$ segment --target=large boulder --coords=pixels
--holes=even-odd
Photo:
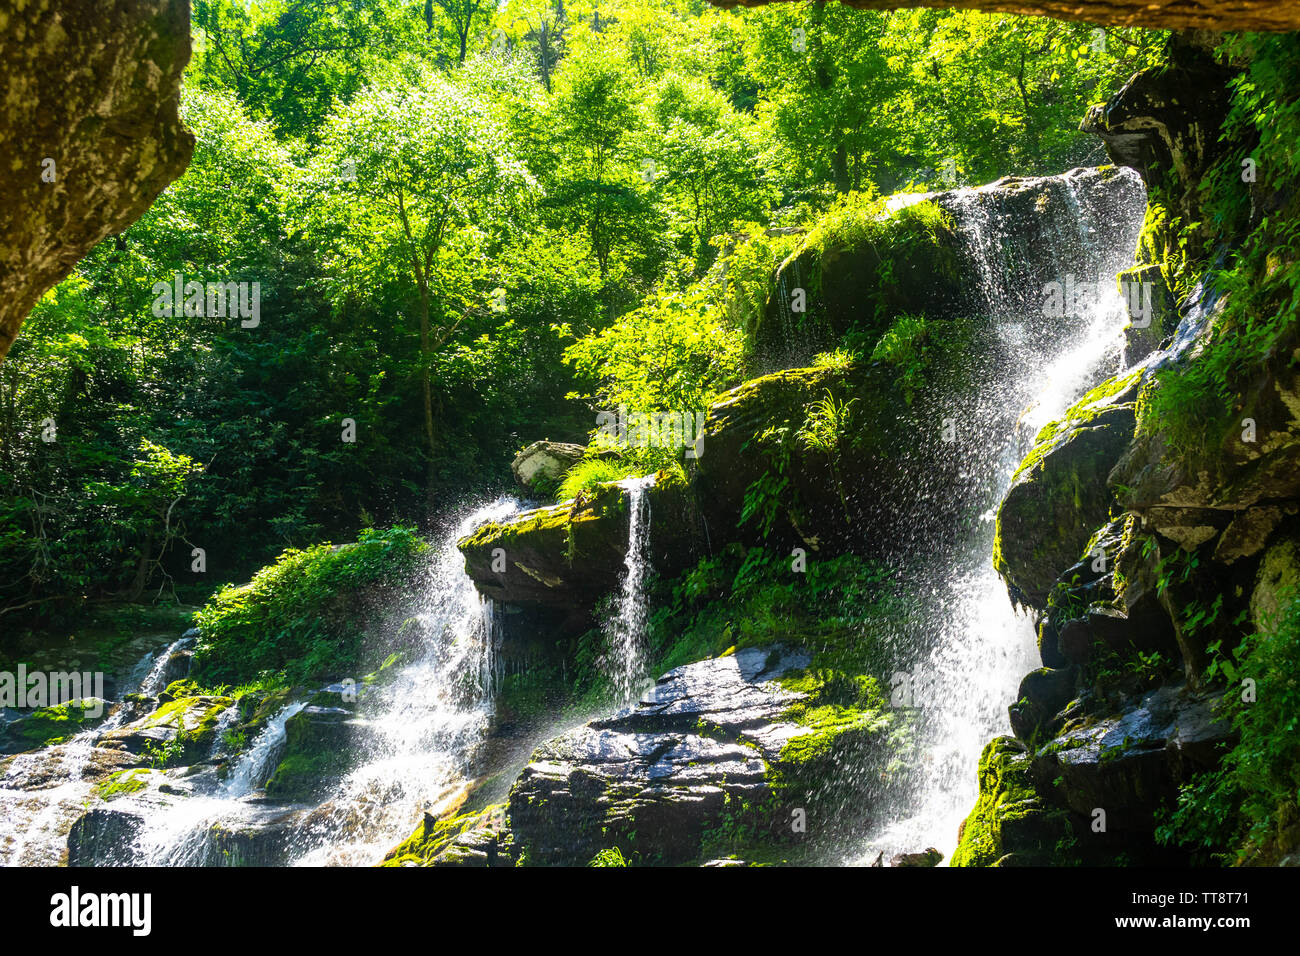
[[[634,481],[626,480],[603,484],[571,501],[518,513],[505,521],[486,523],[457,544],[466,559],[465,570],[485,597],[508,604],[566,608],[589,608],[602,596],[616,590],[625,568]],[[691,501],[684,482],[672,475],[661,475],[643,490],[649,513],[648,542],[650,564],[661,573],[672,573],[690,563],[695,535]]]
[[[1163,429],[1144,429],[1114,467],[1109,482],[1119,490],[1119,500],[1126,509],[1140,515],[1148,526],[1192,550],[1222,534],[1216,545],[1216,557],[1226,564],[1258,554],[1276,527],[1295,510],[1300,497],[1300,374],[1293,361],[1300,338],[1294,331],[1280,339],[1266,361],[1256,368],[1240,394],[1229,428],[1220,432],[1208,423],[1203,447],[1180,447],[1172,444]],[[1153,355],[1147,374],[1149,378],[1160,372],[1177,374],[1182,363],[1196,360],[1197,350],[1193,346],[1180,353]]]
[[[519,452],[511,463],[512,472],[517,482],[526,492],[548,493],[568,470],[582,459],[587,449],[581,445],[543,440],[534,442]]]
[[[1095,530],[1107,521],[1113,497],[1106,481],[1113,467],[1128,448],[1135,431],[1135,403],[1143,380],[1139,371],[1109,381],[1088,393],[1068,410],[1064,419],[1045,426],[1036,438],[1034,447],[1019,467],[998,510],[993,564],[1021,601],[1042,608],[1055,581],[1079,559]]]
[[[1106,811],[1107,829],[1149,835],[1154,827],[1154,813],[1161,804],[1175,800],[1179,783],[1185,783],[1195,774],[1218,766],[1217,746],[1231,739],[1231,728],[1215,714],[1218,695],[1193,691],[1182,685],[1166,685],[1145,693],[1116,715],[1085,716],[1064,725],[1058,736],[1041,747],[1033,759],[1037,780],[1053,788],[1066,806],[1081,817],[1090,818],[1098,807]]]
[[[97,242],[130,226],[188,165],[195,142],[178,117],[179,82],[190,55],[190,13],[188,0],[104,0],[94,3],[32,2],[6,5],[0,16],[0,55],[6,95],[0,138],[5,144],[6,163],[0,186],[0,361],[7,353],[26,315],[44,292],[64,277]]]
[[[950,861],[951,866],[981,866],[1045,865],[1056,862],[1056,846],[1072,832],[1065,815],[1042,797],[1035,788],[1030,768],[1031,758],[1024,744],[1012,737],[998,737],[985,746],[979,762],[979,799],[975,807],[959,828],[958,845]]]
[[[1156,809],[1175,800],[1180,786],[1217,765],[1219,748],[1232,739],[1230,727],[1216,715],[1217,696],[1180,685],[1166,685],[1134,697],[1113,713],[1091,713],[1073,704],[1057,734],[1032,746],[1010,737],[998,737],[986,747],[979,765],[980,798],[962,826],[952,866],[1110,864],[1123,852],[1134,863],[1180,863],[1179,853],[1158,847],[1153,836]]]
[[[941,315],[951,313],[970,298],[964,294],[959,256],[960,241],[951,222],[932,202],[923,201],[873,215],[865,211],[832,212],[804,236],[796,250],[777,268],[766,304],[751,331],[762,369],[771,370],[806,365],[816,353],[832,346],[850,332],[877,337],[892,316],[903,314]]]
[[[310,705],[291,716],[285,723],[285,746],[280,760],[266,784],[267,797],[280,801],[297,800],[319,795],[347,769],[349,753],[365,731],[365,725],[355,719],[352,708]]]
[[[711,834],[731,826],[754,833],[763,843],[791,846],[804,832],[791,821],[805,820],[807,833],[827,832],[826,819],[848,830],[850,819],[869,816],[872,809],[862,787],[885,776],[868,753],[884,754],[891,717],[882,698],[859,709],[818,707],[813,714],[800,707],[808,703],[808,692],[798,679],[809,658],[782,648],[753,648],[671,670],[636,705],[563,734],[540,746],[516,782],[509,799],[509,818],[516,845],[529,864],[583,864],[610,847],[662,863],[681,863],[700,859]],[[836,772],[845,760],[872,771],[857,776]]]

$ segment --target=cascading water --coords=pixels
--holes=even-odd
[[[646,604],[644,589],[649,560],[650,507],[647,491],[654,483],[654,475],[629,480],[623,483],[628,495],[628,515],[629,531],[624,573],[615,613],[605,625],[609,650],[609,671],[617,701],[628,702],[638,690],[644,671],[643,653],[646,624]]]
[[[226,778],[221,784],[220,792],[225,798],[236,799],[264,785],[274,767],[274,763],[285,741],[287,721],[303,709],[305,702],[294,702],[284,708],[271,719],[254,740],[248,750],[241,754]]]
[[[436,810],[461,788],[469,754],[488,728],[494,668],[493,634],[478,594],[465,572],[456,542],[485,522],[506,519],[521,507],[513,499],[501,498],[451,523],[441,535],[431,568],[424,607],[417,619],[421,636],[410,663],[393,667],[390,677],[364,690],[348,727],[356,730],[347,770],[341,773],[323,802],[313,807],[270,805],[260,793],[284,752],[287,722],[306,708],[307,701],[294,701],[277,712],[219,780],[214,766],[230,749],[222,731],[235,726],[237,706],[229,707],[218,720],[216,739],[202,768],[168,780],[168,787],[119,796],[110,804],[115,814],[143,821],[132,843],[123,849],[117,862],[158,865],[222,865],[231,861],[228,836],[272,832],[262,843],[270,862],[371,865],[406,835],[423,810]],[[105,722],[65,743],[13,758],[0,785],[0,863],[58,864],[70,825],[93,800],[91,780],[81,780],[83,768],[100,753],[95,744],[105,731],[120,727],[131,711],[123,706]],[[137,667],[138,692],[152,696],[162,689],[172,655],[184,644],[184,638]],[[242,861],[268,862],[266,855]]]
[[[1124,200],[1112,209],[1081,201],[1072,173],[1053,181],[1053,194],[1069,214],[1054,217],[1050,249],[1019,249],[1011,239],[1019,224],[1002,220],[979,189],[948,194],[945,204],[965,238],[999,346],[999,361],[983,370],[974,409],[961,424],[969,431],[960,446],[965,474],[983,476],[969,504],[979,519],[955,547],[929,561],[925,580],[912,582],[925,602],[933,634],[910,682],[919,717],[920,760],[909,795],[885,811],[886,820],[854,861],[863,863],[932,846],[951,857],[960,824],[977,799],[977,761],[986,742],[1008,729],[1007,707],[1014,701],[1021,677],[1039,665],[1032,622],[1013,606],[991,562],[996,510],[1039,428],[1059,417],[1087,388],[1121,369],[1126,311],[1113,283],[1096,283],[1097,276],[1110,277],[1131,264],[1145,201],[1140,184],[1130,171],[1121,171]],[[1042,312],[1044,256],[1051,279],[1065,283],[1077,269],[1078,280],[1092,282],[1097,293],[1045,328]],[[1038,258],[1038,269],[1029,269],[1029,257]]]
[[[443,539],[432,570],[427,605],[420,618],[425,637],[419,657],[394,678],[363,697],[357,715],[364,724],[353,769],[345,774],[302,833],[304,848],[293,861],[305,865],[359,865],[376,863],[383,853],[409,834],[411,824],[424,810],[435,810],[460,789],[467,756],[485,734],[491,715],[496,636],[487,626],[488,616],[473,584],[464,571],[464,560],[455,543],[488,521],[503,521],[521,509],[518,501],[504,497],[463,517]]]
[[[125,706],[118,706],[106,719],[94,727],[81,731],[63,743],[15,756],[0,779],[0,865],[53,865],[59,863],[68,827],[82,811],[93,786],[84,779],[88,763],[95,757],[95,742],[101,735],[122,725],[131,711]],[[169,662],[177,651],[193,641],[183,636],[153,654],[145,654],[133,669],[124,685],[137,693],[152,697],[163,689]]]

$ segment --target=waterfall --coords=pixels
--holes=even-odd
[[[175,653],[192,643],[192,638],[183,637],[168,645],[164,650],[155,657],[148,671],[137,687],[137,693],[147,696],[155,696],[166,687],[165,678],[169,661]]]
[[[1052,277],[1063,282],[1069,273],[1089,282],[1131,266],[1145,201],[1137,176],[1124,169],[1122,202],[1113,207],[1080,201],[1072,175],[1054,178],[1052,188],[1066,214],[1054,218],[1049,249],[1015,247],[1016,222],[1000,220],[985,190],[961,190],[948,195],[946,205],[965,237],[998,342],[998,359],[982,371],[974,410],[963,419],[968,432],[959,448],[965,473],[985,477],[968,503],[979,520],[954,548],[932,557],[920,580],[911,582],[926,602],[929,635],[911,683],[919,721],[920,759],[909,795],[896,806],[883,808],[881,825],[852,860],[868,864],[883,850],[886,856],[935,846],[950,858],[959,826],[978,796],[978,758],[987,741],[1010,730],[1006,708],[1014,702],[1022,675],[1040,665],[1032,621],[1014,608],[991,562],[995,513],[1039,427],[1058,418],[1086,389],[1122,370],[1125,312],[1120,295],[1102,283],[1096,296],[1045,329],[1041,310],[1044,260]]]
[[[423,604],[415,622],[420,636],[406,663],[394,665],[361,695],[353,721],[358,739],[344,758],[344,768],[315,807],[274,807],[260,793],[284,752],[287,722],[306,708],[306,700],[294,701],[275,713],[221,781],[212,768],[167,775],[172,786],[119,796],[108,805],[114,812],[143,821],[129,852],[132,863],[156,865],[223,865],[229,860],[215,832],[255,834],[259,827],[282,825],[286,814],[293,818],[291,847],[281,832],[265,842],[275,858],[310,864],[373,864],[406,835],[425,809],[436,810],[464,784],[470,754],[486,732],[491,714],[499,630],[488,627],[493,618],[466,574],[457,542],[485,522],[505,519],[520,509],[515,500],[504,497],[449,522],[437,537]],[[119,708],[108,720],[65,743],[13,758],[0,785],[0,862],[57,864],[70,826],[91,805],[91,782],[80,779],[101,734],[124,723],[128,708]],[[190,639],[181,638],[135,668],[139,693],[153,696],[162,689],[170,657]],[[237,705],[221,714],[209,759],[225,754],[221,731],[235,725]],[[60,781],[54,788],[41,783],[46,777]]]
[[[488,625],[495,619],[464,570],[464,560],[455,543],[489,521],[503,521],[520,510],[519,502],[505,496],[462,517],[441,534],[426,591],[427,599],[419,619],[424,639],[412,662],[402,667],[392,679],[368,691],[359,703],[358,716],[365,726],[351,765],[314,813],[294,862],[301,865],[370,865],[406,836],[425,810],[435,810],[462,786],[468,756],[487,731],[492,711],[499,633]]]
[[[496,692],[504,676],[503,663],[499,654],[504,638],[504,631],[501,618],[501,612],[492,599],[484,597],[481,601],[482,624],[483,628],[482,655],[479,670],[479,681],[480,695],[489,700]]]
[[[639,689],[645,665],[643,657],[646,623],[645,579],[649,564],[648,553],[650,526],[650,509],[647,491],[654,483],[654,475],[624,481],[622,485],[628,496],[628,542],[620,591],[615,612],[606,623],[606,634],[609,651],[609,673],[617,701],[628,703]]]
[[[305,702],[294,702],[284,708],[269,720],[247,751],[240,756],[221,785],[220,792],[224,797],[233,799],[238,798],[264,785],[272,773],[285,741],[287,721],[303,709]],[[237,707],[231,707],[226,713],[237,712]]]
[[[93,785],[84,780],[86,767],[95,754],[95,742],[101,735],[122,725],[131,709],[120,704],[106,719],[95,726],[80,731],[67,741],[14,757],[0,780],[0,865],[56,865],[61,856],[68,827],[82,811]],[[183,636],[154,653],[144,655],[133,669],[124,686],[137,693],[152,697],[162,690],[168,662],[174,653],[193,641]],[[46,785],[49,780],[59,781],[53,786]]]

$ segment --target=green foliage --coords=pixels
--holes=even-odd
[[[604,457],[583,459],[567,472],[559,486],[556,496],[556,501],[565,501],[575,498],[581,493],[593,490],[597,485],[639,475],[642,471],[635,463]]]
[[[881,337],[872,351],[871,360],[883,362],[895,368],[898,373],[898,382],[903,391],[906,403],[910,405],[918,387],[923,383],[930,359],[927,347],[929,339],[925,316],[898,316],[893,324]]]
[[[430,503],[509,482],[509,452],[539,433],[577,441],[591,428],[592,407],[695,411],[745,377],[754,331],[772,293],[772,271],[805,240],[767,227],[825,221],[814,241],[904,241],[903,223],[939,226],[935,207],[922,202],[878,223],[881,191],[934,179],[945,159],[972,179],[1066,167],[1096,146],[1075,128],[1082,110],[1152,56],[1159,34],[1111,29],[1105,50],[1086,49],[1088,26],[954,11],[869,12],[815,3],[726,12],[706,4],[628,0],[572,6],[534,0],[503,3],[194,0],[195,45],[180,106],[197,143],[190,167],[130,229],[101,243],[34,310],[0,372],[0,599],[6,628],[55,627],[109,601],[204,602],[216,581],[242,580],[283,550],[352,537],[363,527],[426,519]],[[151,286],[180,273],[191,280],[260,283],[262,323],[254,329],[220,317],[153,314]],[[1262,67],[1238,96],[1262,108],[1276,82]],[[1292,114],[1259,126],[1267,148],[1282,156]],[[642,474],[672,463],[672,454],[631,454]],[[770,487],[749,515],[769,514],[780,488]],[[791,50],[792,25],[807,28],[807,51]],[[339,440],[344,418],[355,423],[357,442]],[[40,440],[44,420],[57,423],[57,441]],[[877,335],[844,347],[867,356]],[[192,567],[194,548],[207,551],[207,571]]]
[[[1235,676],[1222,669],[1229,682],[1222,706],[1222,716],[1230,721],[1239,740],[1224,753],[1219,769],[1202,774],[1181,790],[1176,806],[1164,816],[1156,835],[1165,843],[1175,843],[1214,855],[1225,862],[1243,862],[1259,855],[1263,862],[1276,862],[1285,829],[1295,829],[1300,791],[1300,689],[1296,679],[1295,662],[1300,659],[1300,595],[1292,593],[1280,599],[1278,612],[1245,641],[1236,654]],[[1246,694],[1246,679],[1253,682],[1253,694]]]
[[[1247,235],[1221,266],[1215,263],[1207,282],[1223,300],[1193,359],[1160,373],[1139,404],[1139,429],[1146,433],[1159,432],[1176,450],[1191,458],[1197,467],[1206,467],[1225,440],[1241,427],[1242,402],[1261,369],[1286,361],[1300,340],[1300,222],[1294,197],[1282,209],[1263,216],[1250,230],[1251,196],[1255,190],[1288,192],[1300,174],[1294,143],[1300,132],[1300,45],[1293,36],[1247,35],[1226,40],[1222,52],[1227,56],[1252,56],[1244,71],[1230,82],[1231,103],[1222,138],[1242,145],[1227,154],[1204,182],[1203,222],[1185,223],[1178,240],[1184,252],[1176,257],[1164,249],[1165,270],[1175,274],[1183,292],[1211,264],[1204,240],[1206,232]],[[1253,158],[1260,178],[1254,190],[1242,187],[1242,161]]]
[[[265,672],[282,673],[291,684],[345,677],[363,664],[368,638],[384,638],[375,632],[414,600],[421,588],[420,572],[427,547],[408,526],[381,530],[365,529],[354,544],[337,547],[322,543],[303,550],[288,549],[244,586],[223,588],[194,617],[202,635],[195,654],[193,677],[201,683],[250,681]]]
[[[600,851],[589,861],[588,866],[593,867],[626,867],[630,864],[618,847],[612,847]]]
[[[852,554],[829,558],[808,557],[806,571],[793,571],[791,557],[773,554],[770,549],[729,545],[721,555],[701,560],[694,569],[660,585],[649,624],[651,672],[656,673],[735,648],[782,642],[813,649],[817,666],[854,674],[888,675],[895,663],[891,636],[907,613],[906,604],[891,583],[888,569]]]
[[[583,376],[599,377],[598,399],[607,410],[622,407],[636,411],[702,411],[718,393],[738,383],[743,376],[744,336],[727,321],[715,284],[699,281],[680,287],[670,280],[639,307],[604,329],[576,341],[564,355]]]

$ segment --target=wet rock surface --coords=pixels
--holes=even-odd
[[[806,730],[781,716],[801,695],[783,689],[774,679],[809,664],[808,657],[794,652],[747,649],[733,655],[683,666],[664,675],[637,705],[554,738],[539,748],[511,791],[508,811],[516,841],[528,845],[531,864],[584,863],[602,849],[635,833],[637,842],[655,849],[664,862],[683,862],[698,853],[705,828],[718,821],[728,801],[755,801],[768,792],[767,764],[778,760],[783,744]]]

